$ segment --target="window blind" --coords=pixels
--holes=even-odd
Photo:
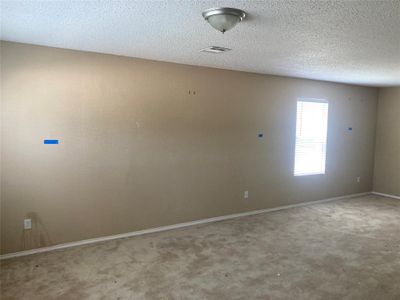
[[[325,174],[326,156],[327,133],[328,117],[328,102],[324,100],[308,99],[302,99],[297,101],[296,133],[294,175],[299,176],[321,174]]]

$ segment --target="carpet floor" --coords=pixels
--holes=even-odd
[[[328,202],[169,231],[105,242],[1,261],[1,299],[28,299],[32,300],[63,299],[240,299],[325,299],[369,299],[379,300],[400,299],[400,200],[369,195],[362,197]]]

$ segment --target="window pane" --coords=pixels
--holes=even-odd
[[[313,100],[302,99],[297,102],[296,138],[294,175],[299,176],[304,175],[325,174],[326,152],[327,132],[328,110],[328,102],[321,100]]]

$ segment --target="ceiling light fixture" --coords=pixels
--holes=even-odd
[[[223,33],[232,28],[246,17],[246,13],[239,9],[223,7],[224,8],[213,8],[205,10],[202,14],[205,20],[213,27],[219,31]]]

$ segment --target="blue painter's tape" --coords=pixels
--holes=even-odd
[[[44,142],[44,144],[59,144],[59,140],[57,139],[52,140],[54,139],[45,139]]]

